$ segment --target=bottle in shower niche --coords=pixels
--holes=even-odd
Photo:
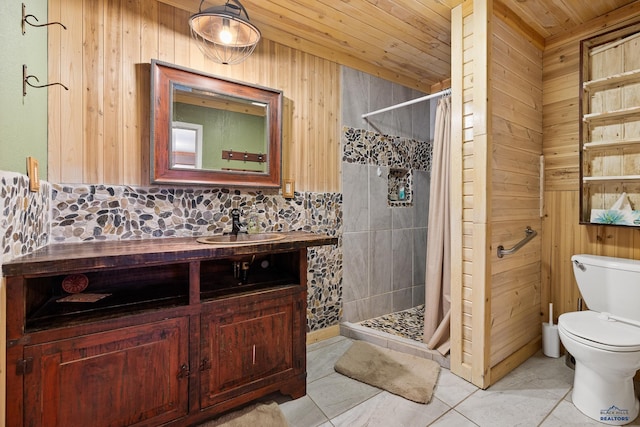
[[[405,186],[402,182],[399,186],[398,191],[398,200],[403,201],[404,201],[406,197]]]

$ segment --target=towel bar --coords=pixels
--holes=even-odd
[[[525,230],[525,238],[509,249],[504,249],[504,245],[499,245],[497,249],[497,254],[498,258],[502,258],[505,255],[509,255],[514,253],[527,243],[534,237],[538,234],[538,233],[529,226]]]

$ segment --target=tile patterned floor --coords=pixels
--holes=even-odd
[[[375,318],[359,322],[360,325],[380,331],[413,340],[418,342],[422,342],[423,337],[425,304],[413,308],[385,315]]]
[[[552,359],[539,354],[535,355],[487,390],[482,390],[452,374],[446,369],[442,369],[432,401],[426,405],[415,403],[341,375],[335,372],[333,367],[338,358],[349,348],[353,340],[342,335],[307,346],[308,377],[307,382],[307,395],[295,401],[282,396],[276,399],[292,427],[424,427],[428,426],[485,427],[541,426],[546,427],[589,426],[603,426],[579,412],[571,403],[571,391],[574,371],[565,365],[564,358]],[[630,426],[640,426],[640,420],[636,419]]]

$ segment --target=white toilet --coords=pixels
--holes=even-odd
[[[590,310],[562,314],[558,320],[558,334],[565,348],[575,359],[575,373],[572,399],[575,406],[586,415],[600,422],[612,425],[622,425],[630,423],[638,416],[639,402],[634,392],[633,377],[640,368],[640,261],[628,259],[590,255],[574,255],[571,259],[576,280],[584,301]]]

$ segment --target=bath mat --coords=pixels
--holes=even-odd
[[[227,414],[215,419],[199,425],[199,427],[245,427],[249,426],[272,427],[288,427],[287,420],[276,402],[270,402],[266,403],[260,403],[248,406],[237,411]]]
[[[337,372],[359,381],[385,390],[389,392],[419,403],[430,403],[440,370],[440,366],[437,362],[374,345],[363,341],[355,341],[352,345],[335,364],[334,368]]]

